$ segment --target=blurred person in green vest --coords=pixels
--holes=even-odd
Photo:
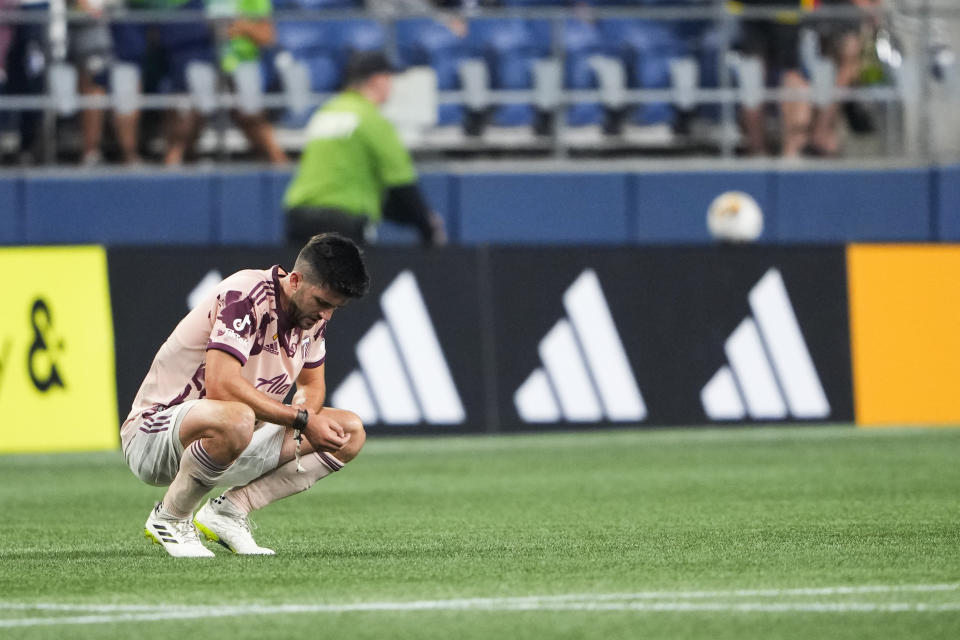
[[[380,108],[389,98],[395,69],[383,52],[354,53],[347,65],[345,73],[345,88],[322,106],[311,118],[306,129],[307,139],[297,172],[285,195],[286,229],[288,241],[298,243],[320,232],[336,231],[362,244],[375,241],[377,224],[384,218],[416,228],[425,246],[444,245],[446,238],[442,218],[430,210],[421,193],[411,157],[394,126],[382,115]]]
[[[262,48],[270,46],[275,42],[275,27],[271,19],[272,9],[271,0],[206,0],[207,15],[212,19],[217,31],[216,41],[220,43],[219,60],[222,71],[229,79],[242,63],[259,62]],[[273,164],[283,164],[287,162],[287,156],[276,140],[273,128],[264,112],[248,113],[241,109],[236,109],[231,114],[234,120],[254,147]],[[177,114],[171,127],[165,159],[166,165],[179,165],[195,141],[202,124],[202,117],[196,110],[186,114]]]

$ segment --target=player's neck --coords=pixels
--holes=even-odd
[[[289,274],[285,274],[278,278],[279,286],[277,293],[277,299],[278,305],[283,311],[289,315],[290,305],[290,301],[292,293],[291,289],[292,285],[290,281]]]

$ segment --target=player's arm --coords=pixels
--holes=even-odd
[[[324,406],[326,389],[325,378],[325,364],[310,368],[303,368],[296,381],[297,385],[297,391],[293,399],[294,404],[302,406],[313,412],[319,413]]]
[[[280,402],[256,389],[252,384],[241,376],[242,363],[234,356],[220,349],[208,349],[206,353],[205,382],[207,399],[241,402],[253,409],[258,420],[275,424],[291,426],[297,415],[297,408]]]
[[[294,396],[293,401],[294,405],[309,410],[309,423],[302,433],[315,449],[331,450],[322,446],[323,439],[328,430],[345,437],[344,444],[350,439],[350,434],[345,434],[341,426],[328,414],[321,413],[324,406],[326,389],[325,378],[325,364],[314,367],[304,367],[297,379],[297,391]]]
[[[350,439],[349,435],[345,435],[341,426],[326,416],[318,415],[319,411],[297,405],[286,405],[257,390],[252,384],[240,375],[242,364],[232,354],[216,349],[208,349],[206,364],[205,383],[208,399],[241,402],[254,410],[257,419],[275,424],[293,427],[300,409],[306,409],[308,413],[308,421],[303,433],[315,450],[334,453],[340,450]]]

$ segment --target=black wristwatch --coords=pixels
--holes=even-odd
[[[303,431],[307,425],[309,418],[309,414],[307,410],[300,408],[302,409],[298,409],[297,414],[292,424],[292,428],[298,431]]]

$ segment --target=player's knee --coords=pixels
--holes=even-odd
[[[362,421],[358,415],[352,412],[345,411],[343,416],[340,420],[340,423],[346,433],[350,434],[351,438],[351,442],[358,446],[362,446],[366,437],[364,427]]]
[[[218,435],[232,452],[237,455],[247,447],[252,439],[255,423],[255,413],[249,406],[238,402],[225,403],[222,413],[218,431]]]

